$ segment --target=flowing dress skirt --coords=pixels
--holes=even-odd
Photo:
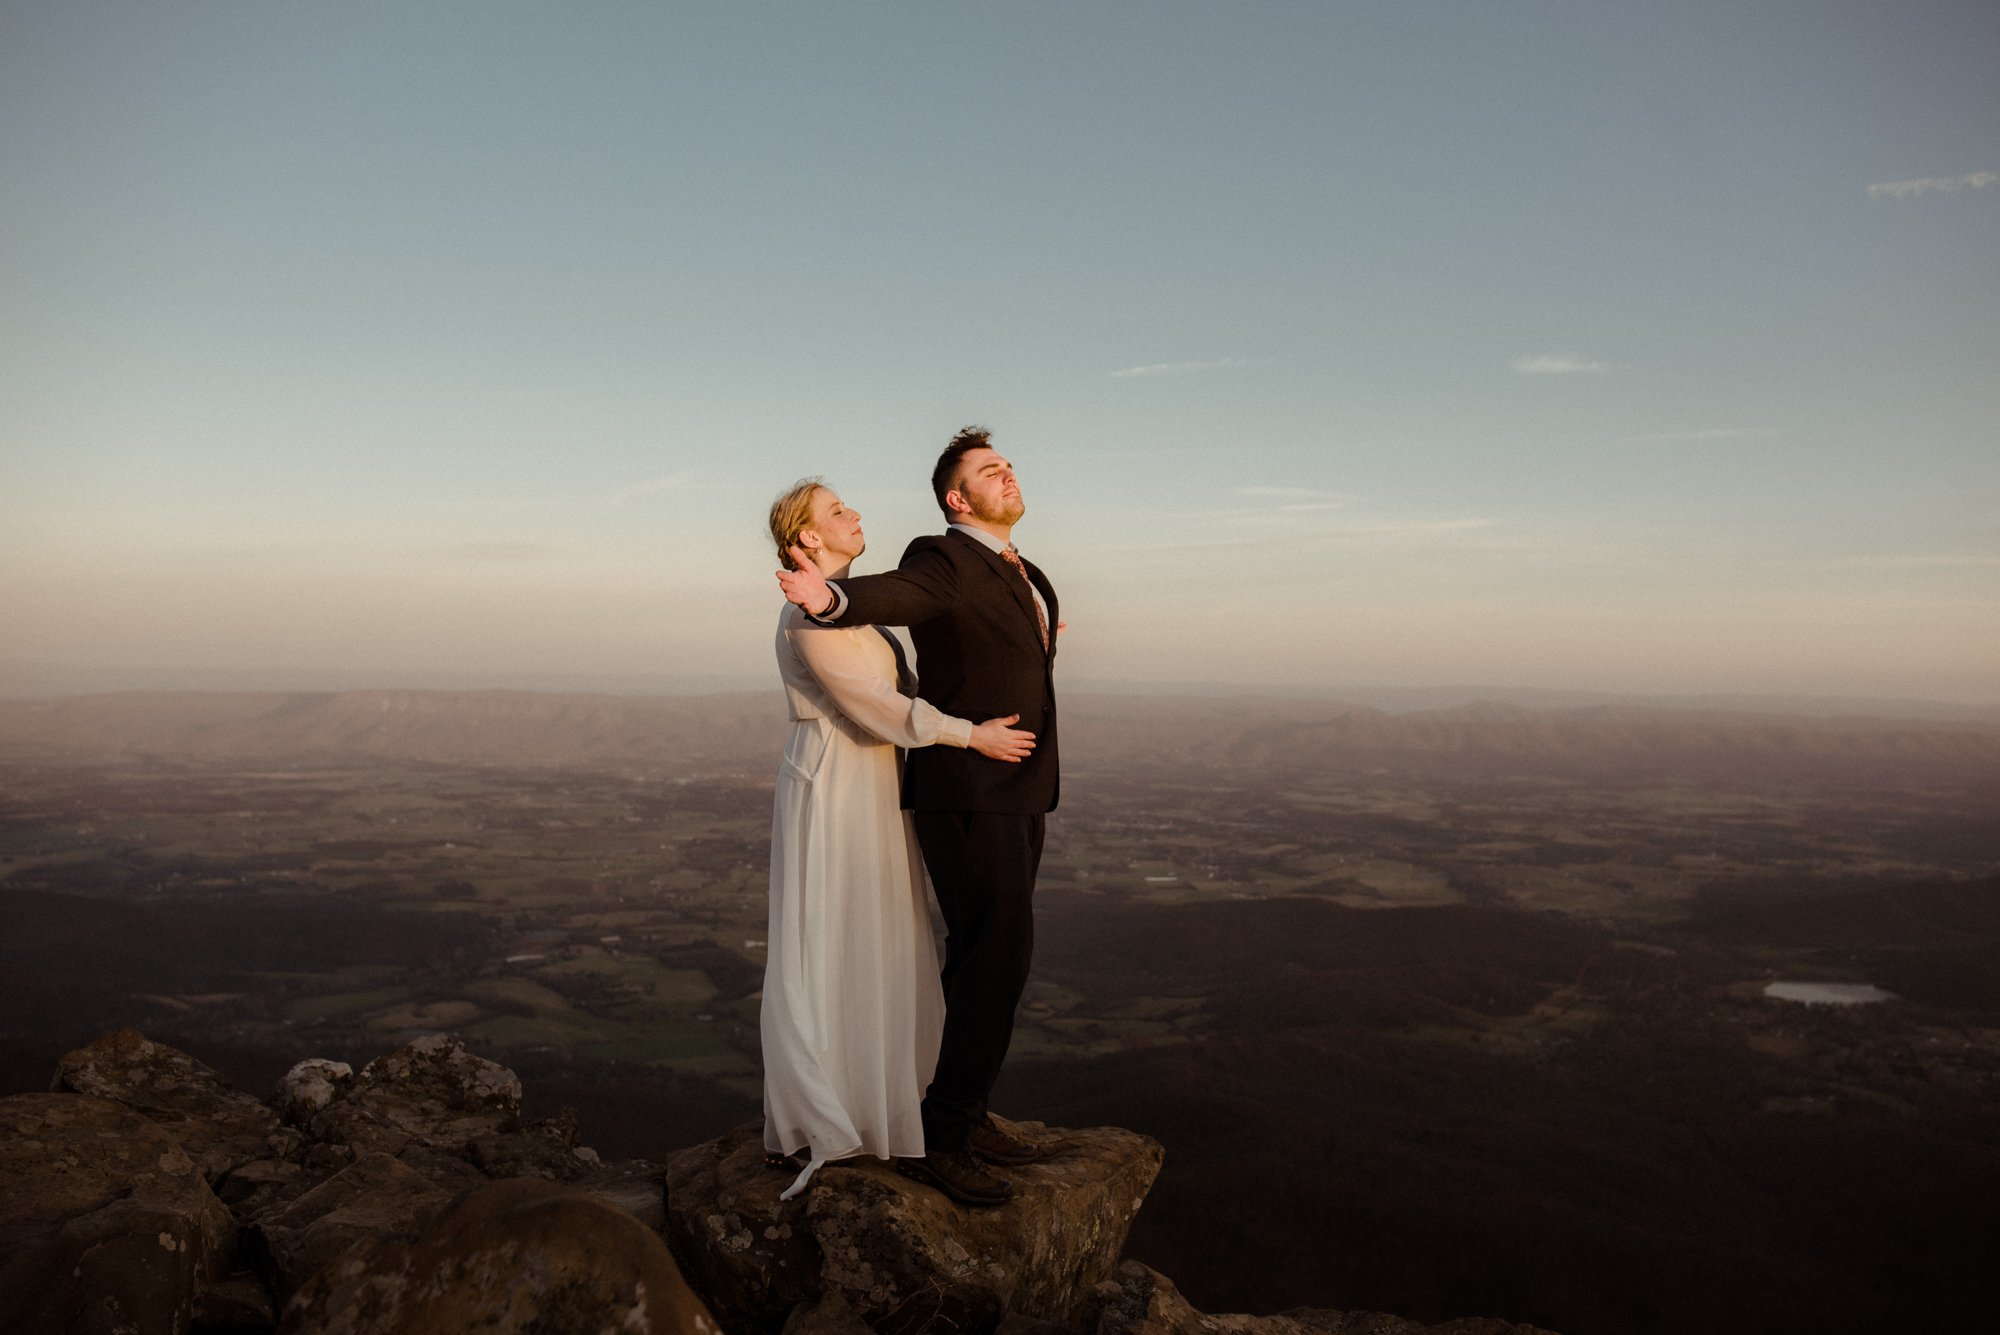
[[[915,836],[899,800],[899,751],[842,717],[818,717],[796,720],[776,781],[770,866],[768,955],[761,1015],[766,1149],[777,1153],[809,1152],[809,1165],[784,1195],[796,1195],[822,1163],[863,1153],[881,1158],[924,1154],[919,1105],[935,1066],[944,1012],[938,963]]]

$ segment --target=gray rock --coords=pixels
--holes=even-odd
[[[463,1160],[481,1138],[519,1132],[520,1081],[505,1067],[469,1053],[458,1039],[433,1034],[368,1063],[344,1091],[311,1116],[307,1125],[314,1140],[369,1152],[399,1155],[412,1147]]]
[[[761,1125],[752,1123],[715,1140],[668,1156],[665,1175],[667,1225],[664,1236],[689,1283],[730,1331],[780,1331],[795,1308],[817,1305],[822,1295],[820,1248],[806,1221],[804,1199],[780,1202],[777,1195],[791,1181],[792,1170],[771,1170],[762,1164]]]
[[[1097,1286],[1099,1306],[1095,1335],[1210,1335],[1201,1314],[1188,1304],[1170,1280],[1140,1263],[1128,1260],[1121,1263],[1115,1275]]]
[[[661,1166],[647,1161],[621,1161],[603,1165],[589,1177],[577,1183],[581,1189],[630,1215],[655,1233],[663,1233],[666,1227],[665,1197]]]
[[[211,1184],[235,1166],[258,1158],[296,1158],[304,1148],[298,1133],[282,1125],[274,1112],[258,1100],[231,1087],[218,1073],[179,1050],[153,1042],[131,1028],[121,1028],[65,1055],[60,1061],[53,1088],[112,1100],[146,1116],[173,1136],[198,1164]]]
[[[313,1116],[343,1094],[353,1079],[353,1069],[349,1064],[322,1058],[311,1058],[295,1064],[280,1080],[274,1099],[285,1121],[301,1127],[308,1125]]]
[[[325,1177],[289,1160],[252,1160],[235,1167],[214,1184],[215,1193],[239,1221],[251,1221],[282,1207],[312,1188]]]
[[[404,1146],[394,1157],[423,1177],[453,1194],[481,1185],[488,1180],[488,1175],[466,1158],[442,1149],[423,1144],[414,1143]]]
[[[276,1323],[277,1313],[272,1297],[262,1280],[251,1272],[243,1271],[231,1275],[210,1286],[201,1296],[195,1315],[194,1335],[269,1335]]]
[[[293,1200],[249,1224],[244,1235],[250,1257],[280,1300],[290,1295],[327,1263],[359,1243],[378,1237],[416,1234],[453,1196],[399,1160],[386,1154],[363,1154],[345,1168]]]
[[[1192,1307],[1168,1278],[1139,1263],[1126,1260],[1112,1279],[1098,1286],[1099,1310],[1094,1335],[1555,1335],[1541,1328],[1488,1318],[1462,1318],[1438,1324],[1427,1324],[1384,1313],[1301,1308],[1277,1315],[1203,1314]]]
[[[874,1335],[873,1330],[849,1305],[838,1289],[829,1289],[814,1303],[801,1303],[786,1319],[780,1335]]]
[[[1004,1335],[1551,1335],[1534,1327],[1475,1317],[1429,1325],[1381,1313],[1304,1309],[1268,1316],[1199,1313],[1164,1276],[1118,1257],[1131,1222],[1162,1165],[1158,1144],[1117,1127],[1063,1133],[1032,1122],[1005,1126],[1059,1151],[1044,1163],[1008,1170],[1016,1197],[996,1210],[965,1210],[872,1159],[828,1166],[801,1199],[777,1200],[794,1173],[765,1168],[757,1124],[668,1159],[607,1164],[577,1142],[573,1114],[521,1124],[519,1079],[447,1037],[423,1038],[352,1073],[341,1062],[300,1062],[280,1085],[278,1100],[313,1142],[187,1055],[123,1029],[64,1057],[54,1093],[0,1101],[0,1332],[99,1335],[267,1335],[278,1297],[291,1335],[453,1335],[457,1332],[683,1331],[707,1335],[910,1335],[933,1330]],[[225,1273],[237,1241],[257,1272]]]
[[[672,1335],[720,1335],[720,1328],[685,1283],[660,1238],[623,1212],[579,1190],[535,1178],[491,1183],[461,1198],[412,1240],[366,1241],[318,1272],[287,1305],[280,1330],[289,1335],[578,1335],[628,1331]]]
[[[206,1185],[194,1161],[166,1131],[122,1105],[88,1095],[51,1093],[0,1098],[0,1207],[0,1329],[15,1335],[107,1335],[135,1332],[175,1335],[188,1329],[204,1288],[223,1273],[234,1233],[230,1215]]]
[[[668,1160],[668,1240],[696,1289],[731,1329],[780,1331],[800,1304],[819,1310],[824,1294],[837,1290],[847,1307],[878,1331],[994,1330],[1007,1313],[1069,1327],[1093,1319],[1100,1300],[1094,1289],[1116,1266],[1130,1223],[1159,1170],[1163,1154],[1156,1142],[1117,1127],[1058,1133],[1034,1123],[1008,1124],[1022,1138],[1061,1143],[1061,1153],[1040,1164],[1009,1170],[1016,1196],[1004,1207],[968,1211],[874,1159],[827,1166],[804,1196],[788,1202],[777,1200],[792,1175],[763,1166],[760,1127],[750,1125]]]
[[[1045,1321],[1015,1313],[1005,1315],[996,1330],[995,1335],[1085,1335],[1078,1328]]]
[[[573,1182],[590,1176],[601,1164],[596,1152],[576,1145],[578,1127],[574,1112],[566,1107],[558,1114],[512,1131],[495,1131],[474,1136],[468,1147],[468,1157],[490,1178],[536,1177]]]
[[[358,1155],[352,1145],[319,1143],[309,1146],[303,1161],[305,1168],[317,1177],[323,1178],[337,1172],[353,1163]]]

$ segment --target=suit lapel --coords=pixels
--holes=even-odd
[[[974,551],[1003,583],[1009,595],[1021,611],[1027,622],[1027,633],[1038,640],[1040,636],[1035,605],[1027,581],[1001,556],[985,544],[955,529],[946,531],[948,536],[956,539]],[[1024,564],[1037,579],[1037,584],[1051,612],[1050,633],[1050,648],[1053,649],[1054,635],[1053,611],[1055,603],[1046,580],[1035,567],[1024,560]]]

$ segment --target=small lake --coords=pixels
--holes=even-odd
[[[1895,999],[1895,995],[1870,984],[1819,982],[1773,982],[1764,987],[1766,997],[1812,1005],[1864,1005]]]

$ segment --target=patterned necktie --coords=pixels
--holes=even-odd
[[[1049,646],[1049,633],[1045,612],[1027,572],[1024,562],[1013,546],[1009,545],[1000,551],[1001,558],[1011,565],[1029,587],[1031,604],[1035,610],[1037,625],[1043,650],[1047,653]]]

